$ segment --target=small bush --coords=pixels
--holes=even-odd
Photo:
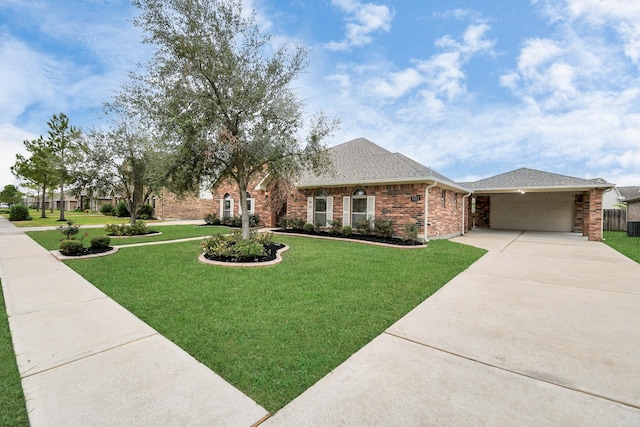
[[[82,207],[78,207],[74,209],[74,212],[84,212],[84,209]]]
[[[295,230],[303,230],[306,223],[305,219],[299,218],[292,218],[288,220],[287,219],[288,227]]]
[[[281,217],[277,222],[277,226],[280,228],[284,230],[288,228],[288,219],[285,217]]]
[[[131,236],[148,234],[149,231],[147,226],[145,222],[137,220],[133,225],[126,225],[125,227],[127,236]]]
[[[105,233],[110,236],[121,236],[125,235],[125,224],[108,224],[104,226],[105,232]]]
[[[310,223],[305,223],[303,227],[303,231],[310,233],[314,231],[315,230],[315,226],[314,225]]]
[[[219,225],[220,223],[220,219],[214,214],[209,213],[204,216],[204,220],[207,225]]]
[[[386,218],[381,218],[373,220],[373,233],[381,237],[391,237],[393,234],[393,225],[394,221],[390,219]]]
[[[152,218],[153,216],[153,209],[151,205],[147,204],[142,204],[144,205],[140,206],[137,212],[137,218],[139,218],[143,220],[147,220]]]
[[[33,219],[29,216],[29,211],[27,207],[21,204],[17,204],[10,207],[9,212],[9,221],[20,221],[29,220]]]
[[[261,244],[267,246],[265,245],[270,245],[272,242],[273,234],[269,232],[258,233],[256,232],[257,233],[252,233],[252,239]]]
[[[233,256],[239,259],[252,259],[254,260],[265,254],[264,253],[264,246],[260,243],[256,241],[252,240],[240,240],[233,245]]]
[[[108,203],[105,203],[101,205],[99,211],[104,215],[113,215],[114,213],[114,208],[112,204]]]
[[[80,229],[80,225],[74,225],[72,221],[70,219],[65,226],[60,226],[55,229],[59,231],[65,236],[66,240],[69,240],[73,238],[73,236],[77,235]]]
[[[74,239],[67,239],[61,241],[59,246],[59,250],[62,255],[79,255],[83,253],[84,249],[82,241]]]
[[[98,236],[91,238],[90,244],[92,249],[105,249],[109,247],[111,239],[109,236]]]
[[[201,243],[202,252],[207,256],[214,257],[230,258],[236,260],[254,260],[264,255],[265,252],[264,245],[259,239],[267,239],[267,237],[258,237],[254,235],[252,239],[246,240],[241,240],[241,233],[232,233],[228,235],[213,235]]]
[[[364,235],[368,235],[371,231],[371,221],[368,219],[362,219],[357,221],[356,221],[353,226],[357,232]]]
[[[260,223],[260,219],[258,215],[256,214],[252,214],[250,215],[249,216],[249,226],[252,227],[258,227]]]
[[[340,232],[342,228],[342,221],[340,220],[332,220],[334,221],[330,221],[330,226],[329,230],[328,230],[330,234],[340,234]]]
[[[352,236],[353,232],[352,231],[352,227],[350,226],[343,226],[341,230],[341,234],[344,236],[348,237]]]
[[[131,216],[129,211],[125,202],[121,201],[116,205],[115,212],[115,216],[120,217],[129,217]]]
[[[405,241],[409,241],[413,243],[415,243],[417,240],[418,233],[418,229],[417,225],[413,224],[405,224],[403,227],[403,238]]]

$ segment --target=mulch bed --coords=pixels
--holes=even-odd
[[[81,257],[85,256],[101,254],[113,250],[113,247],[108,247],[106,248],[84,248],[84,249],[81,253],[77,254],[60,254],[66,257]]]
[[[204,255],[205,258],[209,260],[214,261],[232,263],[259,263],[271,261],[275,260],[277,257],[277,251],[285,247],[285,244],[276,243],[272,243],[265,246],[265,255],[258,258],[236,257],[220,256],[216,256]]]
[[[283,229],[279,229],[277,230],[273,230],[274,233],[293,234],[300,234],[312,236],[319,236],[331,238],[338,240],[357,240],[401,246],[423,246],[424,243],[418,241],[414,242],[393,237],[383,237],[372,235],[368,235],[354,234],[348,237],[338,234],[334,234],[324,231],[307,232],[303,230]]]

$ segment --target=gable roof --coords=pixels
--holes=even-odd
[[[399,153],[393,153],[364,138],[358,138],[330,148],[329,152],[333,161],[334,173],[327,173],[320,175],[305,172],[295,185],[300,188],[383,184],[418,182],[436,182],[444,186],[468,192],[466,188],[430,168],[423,165]]]
[[[461,184],[475,192],[506,192],[522,190],[523,191],[559,191],[580,190],[596,188],[612,188],[614,185],[601,178],[589,179],[579,178],[547,172],[525,168],[521,168],[516,170],[473,182]]]
[[[620,195],[623,199],[624,200],[632,198],[635,198],[640,196],[640,186],[625,186],[621,187],[617,187],[617,189]]]

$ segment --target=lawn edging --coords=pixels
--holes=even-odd
[[[276,251],[276,258],[277,259],[263,262],[226,262],[210,260],[206,258],[204,253],[200,254],[198,261],[205,264],[228,267],[258,267],[269,266],[277,264],[281,262],[282,260],[281,254],[285,252],[289,249],[289,246],[285,245]]]

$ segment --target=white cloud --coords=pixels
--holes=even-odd
[[[370,3],[365,3],[355,0],[332,0],[332,5],[338,8],[342,11],[347,14],[347,23],[345,29],[345,39],[338,42],[332,41],[325,44],[325,48],[335,51],[343,51],[351,48],[365,45],[370,43],[373,39],[372,34],[379,32],[388,32],[391,27],[391,22],[393,18],[393,13],[387,6]]]

